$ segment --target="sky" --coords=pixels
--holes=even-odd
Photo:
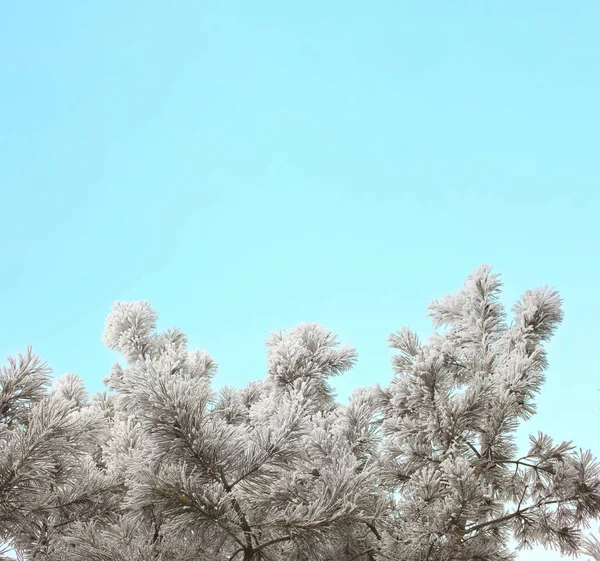
[[[426,338],[433,330],[426,309],[431,300],[460,289],[466,276],[482,263],[490,264],[506,283],[503,299],[509,309],[524,290],[550,284],[564,296],[565,320],[549,346],[550,368],[538,401],[538,414],[518,431],[520,444],[539,430],[600,454],[597,426],[600,415],[598,328],[600,169],[598,138],[600,127],[600,5],[597,1],[411,2],[406,1],[200,2],[4,2],[0,8],[0,237],[3,265],[0,280],[0,357],[13,355],[30,345],[60,374],[76,371],[94,393],[117,356],[101,343],[104,320],[115,300],[148,300],[158,309],[160,329],[177,325],[188,334],[191,346],[209,350],[221,367],[215,383],[239,386],[266,375],[265,339],[271,331],[305,322],[320,322],[358,350],[358,366],[335,381],[339,397],[344,401],[354,388],[392,379],[387,335],[407,325]],[[519,556],[521,561],[552,561],[561,557],[538,550]]]

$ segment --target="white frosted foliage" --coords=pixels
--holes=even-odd
[[[13,359],[0,371],[0,527],[3,541],[25,560],[64,561],[508,561],[517,558],[518,550],[536,547],[600,560],[600,547],[587,528],[600,514],[600,470],[596,459],[570,442],[557,442],[544,433],[531,436],[529,450],[518,453],[514,434],[520,422],[532,417],[548,364],[545,346],[563,319],[559,293],[547,287],[526,292],[508,315],[500,302],[501,278],[483,265],[468,276],[463,289],[430,305],[435,331],[426,341],[405,327],[390,336],[393,375],[387,387],[357,388],[346,405],[336,401],[331,379],[351,369],[358,357],[354,348],[340,344],[335,334],[318,324],[304,324],[272,334],[267,340],[267,375],[243,388],[225,386],[215,393],[210,382],[218,366],[207,351],[189,349],[187,337],[178,328],[157,332],[157,314],[148,302],[117,302],[106,320],[103,342],[124,357],[107,375],[105,391],[90,398],[81,379],[70,373],[59,378],[52,389],[49,368],[31,352]]]

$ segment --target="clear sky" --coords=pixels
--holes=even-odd
[[[526,288],[553,284],[564,296],[566,319],[550,346],[548,380],[539,399],[539,413],[519,434],[541,430],[600,453],[597,429],[600,414],[598,328],[600,169],[600,4],[596,1],[328,2],[110,2],[3,2],[0,10],[0,238],[2,246],[0,352],[4,357],[31,345],[60,373],[76,371],[94,392],[116,357],[100,343],[104,319],[115,300],[149,299],[158,310],[160,327],[180,326],[195,347],[207,348],[222,366],[216,383],[240,385],[265,374],[264,338],[273,330],[315,320],[331,328],[360,352],[359,366],[336,382],[342,399],[355,387],[390,380],[388,333],[407,324],[426,337],[432,326],[425,314],[429,301],[460,288],[465,276],[484,261],[504,275],[506,302],[511,305]],[[553,561],[552,553],[530,553],[520,559]]]

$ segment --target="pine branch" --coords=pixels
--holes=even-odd
[[[562,504],[577,499],[577,496],[573,496],[565,499],[555,499],[547,501],[543,500],[539,501],[535,504],[522,509],[518,509],[514,512],[503,516],[493,520],[488,521],[466,528],[465,533],[470,533],[492,525],[496,525],[521,515],[527,512],[543,506],[554,504]]]
[[[293,538],[290,536],[280,536],[282,537],[275,538],[269,541],[263,543],[258,546],[254,547],[253,550],[254,553],[258,552],[274,544],[283,542],[288,541],[289,541]]]
[[[232,490],[226,479],[225,475],[222,470],[219,474],[225,491],[229,495],[232,506],[240,521],[240,524],[245,536],[247,549],[252,549],[252,529],[248,522],[246,516],[232,492]]]

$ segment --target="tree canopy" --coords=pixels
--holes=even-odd
[[[312,561],[506,561],[517,558],[510,538],[521,548],[537,544],[573,555],[585,552],[599,559],[597,547],[580,533],[600,514],[600,467],[591,453],[541,433],[531,437],[529,449],[520,453],[514,440],[518,425],[535,413],[535,401],[548,366],[545,346],[563,319],[559,293],[546,287],[526,292],[513,308],[510,322],[500,301],[501,279],[485,265],[469,275],[462,290],[429,305],[435,331],[425,343],[406,327],[391,335],[393,377],[388,385],[357,389],[345,405],[336,401],[331,378],[350,370],[358,358],[355,349],[341,345],[331,331],[317,324],[304,324],[272,334],[267,340],[267,376],[242,388],[226,387],[214,392],[210,383],[218,365],[206,351],[189,350],[186,336],[178,328],[157,332],[157,312],[146,302],[117,302],[106,319],[103,342],[124,357],[105,378],[106,390],[90,398],[80,377],[68,373],[52,384],[51,370],[31,350],[9,361],[0,373],[0,529],[3,541],[23,558],[53,561]]]

